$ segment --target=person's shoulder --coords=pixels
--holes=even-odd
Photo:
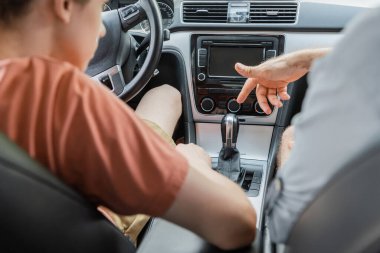
[[[92,90],[95,86],[99,86],[92,79],[79,69],[73,65],[67,62],[61,61],[57,59],[39,56],[36,56],[25,59],[27,67],[31,69],[33,73],[42,76],[41,78],[46,80],[45,84],[54,86],[55,84],[59,87],[56,88],[73,89],[78,90],[78,92],[83,92],[86,90]]]
[[[0,61],[0,68],[2,67],[5,71],[6,80],[2,80],[9,84],[17,83],[17,90],[28,90],[31,88],[39,90],[44,90],[44,94],[53,93],[71,96],[75,95],[79,98],[89,93],[96,94],[102,97],[106,91],[96,82],[78,68],[71,64],[57,59],[41,56],[31,56],[33,57],[14,58]]]
[[[75,71],[76,69],[74,66],[68,63],[56,59],[43,56],[31,56],[29,57],[23,57],[13,58],[7,59],[3,61],[3,65],[6,65],[8,69],[9,68],[16,68],[20,70],[27,71],[33,71],[37,70],[39,71],[54,70],[58,70]]]
[[[5,67],[7,76],[13,79],[15,78],[20,79],[37,81],[38,85],[51,85],[55,83],[61,79],[69,76],[81,79],[86,81],[86,76],[79,69],[67,62],[64,62],[57,59],[41,56],[33,56],[27,57],[13,58],[2,61],[0,66]]]

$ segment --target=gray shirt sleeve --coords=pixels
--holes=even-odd
[[[286,242],[294,225],[300,216],[319,192],[339,170],[347,160],[371,143],[371,139],[380,134],[380,8],[371,11],[355,20],[347,29],[344,36],[332,53],[315,64],[309,76],[309,88],[304,101],[302,110],[295,123],[295,143],[288,160],[281,169],[269,188],[266,205],[269,229],[272,241],[280,243]]]

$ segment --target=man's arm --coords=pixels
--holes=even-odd
[[[191,144],[178,146],[177,150],[187,158],[190,164],[190,169],[184,183],[181,188],[173,204],[163,217],[170,221],[186,228],[198,234],[213,244],[223,249],[231,249],[248,245],[254,240],[256,228],[256,214],[248,199],[240,188],[234,183],[211,169],[209,164],[209,160],[200,147]]]
[[[291,82],[298,80],[309,71],[313,61],[326,55],[326,54],[332,50],[328,48],[323,48],[319,49],[311,49],[303,50],[280,56],[269,60],[257,66],[246,66],[238,62],[235,67],[236,71],[241,75],[248,78],[243,87],[237,99],[238,103],[243,103],[252,90],[256,88],[256,93],[258,101],[261,107],[269,115],[271,111],[268,101],[273,105],[277,107],[282,107],[282,103],[281,100],[288,100],[290,97],[287,92],[287,85]]]
[[[294,127],[295,126],[291,125],[283,132],[281,141],[277,157],[277,167],[278,169],[281,168],[288,159],[294,144]]]

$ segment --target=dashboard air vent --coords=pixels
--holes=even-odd
[[[250,14],[249,23],[257,23],[262,24],[266,23],[273,24],[290,24],[295,23],[297,14],[297,3],[291,2],[251,2],[250,7]]]
[[[227,23],[228,3],[226,2],[222,3],[214,2],[183,2],[183,22],[194,23]]]

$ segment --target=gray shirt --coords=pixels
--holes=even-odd
[[[321,190],[339,170],[343,164],[371,143],[372,139],[380,135],[380,7],[355,20],[345,31],[345,36],[336,46],[333,52],[315,64],[309,76],[309,87],[303,105],[302,111],[294,122],[295,128],[295,144],[288,160],[280,170],[276,178],[269,188],[267,202],[268,225],[272,240],[279,243],[286,242],[295,223],[306,208]]]

